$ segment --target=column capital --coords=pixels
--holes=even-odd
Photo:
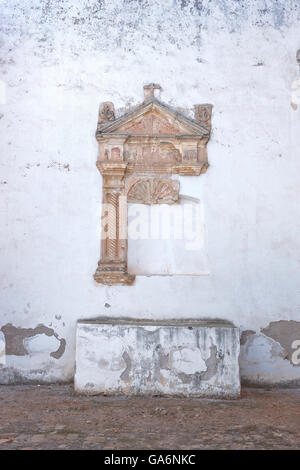
[[[118,176],[123,177],[126,171],[127,165],[129,164],[122,162],[107,162],[97,160],[96,165],[98,169],[103,176]]]

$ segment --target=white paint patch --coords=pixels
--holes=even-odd
[[[25,348],[29,354],[42,353],[49,353],[56,351],[61,343],[53,336],[48,336],[44,334],[39,334],[25,339],[24,338],[23,343]]]
[[[0,331],[0,365],[5,365],[6,363],[6,353],[5,342],[5,338],[4,334]]]
[[[186,374],[194,374],[197,372],[203,372],[207,370],[206,364],[202,357],[201,351],[198,349],[184,347],[186,348],[180,348],[176,350],[171,352],[171,364],[177,372],[182,372]]]

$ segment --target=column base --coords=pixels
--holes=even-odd
[[[99,262],[97,269],[94,275],[94,278],[96,282],[106,285],[114,285],[118,284],[123,285],[131,285],[135,280],[135,275],[127,273],[127,264],[120,262]]]

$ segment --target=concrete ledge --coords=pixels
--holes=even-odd
[[[77,325],[76,352],[75,391],[79,393],[94,394],[159,395],[235,398],[240,396],[239,362],[238,362],[240,345],[239,330],[228,322],[221,321],[189,320],[174,320],[166,321],[100,319],[88,321],[79,321]]]

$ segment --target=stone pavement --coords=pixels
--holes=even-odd
[[[136,397],[132,398],[99,396],[91,397],[74,395],[72,385],[0,386],[0,449],[165,449],[300,449],[300,390],[243,389],[241,400],[226,400],[166,398],[155,397],[149,398]]]

